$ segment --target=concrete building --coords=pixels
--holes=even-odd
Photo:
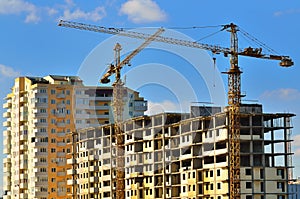
[[[7,120],[2,124],[7,128],[4,132],[4,153],[6,156],[3,161],[4,163],[4,198],[8,199],[12,198],[16,199],[20,198],[27,199],[48,199],[71,198],[72,194],[72,186],[67,186],[67,179],[69,179],[67,171],[71,166],[66,164],[66,160],[70,158],[71,147],[68,143],[72,142],[72,137],[70,137],[70,133],[82,128],[94,127],[113,122],[113,117],[111,107],[110,108],[113,90],[112,87],[97,87],[85,86],[80,78],[75,76],[59,76],[51,75],[44,77],[22,77],[16,78],[10,93],[6,96],[3,108],[7,109],[3,115]],[[143,115],[145,110],[147,110],[147,103],[137,92],[126,88],[124,102],[124,118],[134,117]]]
[[[134,199],[171,198],[214,199],[229,199],[229,161],[228,130],[229,118],[227,109],[200,107],[194,107],[190,118],[186,114],[166,113],[151,116],[142,116],[125,121],[122,126],[125,142],[125,190],[126,198]],[[288,149],[291,142],[289,136],[291,128],[291,118],[295,115],[286,113],[279,113],[271,114],[262,112],[262,105],[241,105],[241,134],[240,138],[241,146],[241,199],[287,199],[289,195],[288,184],[288,173],[292,165],[288,165],[288,159],[292,154]],[[110,124],[101,127],[82,129],[73,134],[75,142],[72,154],[75,159],[67,160],[71,167],[68,172],[73,174],[72,178],[68,180],[68,185],[72,186],[77,199],[100,198],[115,198],[116,163],[114,126]]]
[[[288,185],[289,189],[290,194],[291,193],[289,197],[289,199],[300,199],[300,177],[299,177],[294,181],[289,183],[291,184]]]

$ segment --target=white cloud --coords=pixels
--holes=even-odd
[[[144,113],[147,115],[153,115],[165,112],[175,112],[182,113],[187,111],[189,110],[185,110],[188,106],[185,105],[185,103],[181,104],[180,104],[167,100],[160,102],[154,102],[148,101],[148,110]]]
[[[262,99],[264,99],[279,100],[284,101],[291,101],[295,100],[300,99],[300,91],[296,89],[290,88],[281,88],[281,89],[270,91],[265,91],[261,96]]]
[[[16,71],[11,67],[0,64],[0,75],[3,77],[10,78],[14,78],[20,76],[20,72]]]
[[[298,156],[297,157],[299,156],[300,158],[300,148],[296,148],[296,150],[294,152],[294,156]]]
[[[297,147],[300,147],[300,135],[295,135],[293,138],[294,142],[293,140],[293,145]]]
[[[37,7],[33,4],[23,0],[1,0],[0,3],[0,14],[7,14],[5,15],[16,14],[25,13],[26,15],[25,22],[29,23],[32,22],[36,23],[37,22],[41,19],[40,18],[37,14]]]
[[[295,14],[299,14],[300,13],[300,9],[291,9],[287,10],[277,11],[274,13],[274,16],[279,17],[285,15]]]
[[[71,10],[69,9],[64,10],[64,13],[62,17],[61,18],[65,20],[76,20],[81,19],[93,21],[98,21],[102,19],[102,18],[106,16],[106,12],[104,7],[101,6],[96,8],[92,11],[88,12],[82,11],[82,10],[78,8],[73,11],[69,11]]]
[[[166,13],[162,10],[160,8],[154,1],[150,0],[129,0],[123,4],[122,5],[120,11],[121,14],[123,14],[127,15],[129,20],[133,21],[134,23],[153,22],[160,21],[164,21],[168,18],[167,17]]]

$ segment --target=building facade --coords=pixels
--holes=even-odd
[[[48,199],[71,198],[72,194],[72,186],[68,185],[67,180],[69,179],[67,171],[71,166],[67,163],[67,159],[71,159],[71,146],[67,143],[72,143],[72,137],[70,133],[82,128],[94,127],[113,122],[113,116],[111,107],[112,95],[113,91],[112,87],[97,87],[85,86],[80,78],[75,76],[59,76],[52,75],[44,77],[17,77],[11,91],[5,99],[6,101],[3,106],[7,111],[2,115],[7,119],[3,124],[6,128],[4,132],[4,153],[6,156],[4,159],[4,198],[8,199],[12,198],[16,199],[20,198],[29,199]],[[145,110],[147,110],[147,102],[136,92],[130,89],[126,88],[124,102],[124,118],[134,117],[143,115]]]
[[[289,199],[300,199],[300,177],[299,177],[294,181],[289,183],[291,184],[288,185],[289,189],[290,194],[291,193],[289,197]]]
[[[228,110],[223,110],[216,108],[197,108],[192,111],[192,117],[187,119],[187,115],[166,113],[150,116],[142,116],[128,120],[122,124],[124,135],[125,189],[125,196],[130,199],[171,198],[213,199],[229,199],[229,142],[228,127],[229,123]],[[289,150],[291,125],[293,114],[281,113],[272,114],[262,113],[262,105],[242,105],[241,110],[241,134],[240,138],[241,146],[241,199],[287,199],[290,194],[288,188],[289,179],[288,174],[292,166],[287,163],[292,154]],[[75,139],[72,155],[76,158],[68,161],[72,167],[69,171],[73,176],[68,182],[73,188],[76,198],[80,199],[99,198],[107,199],[116,197],[116,162],[114,125],[105,125],[101,127],[82,129],[73,134]]]

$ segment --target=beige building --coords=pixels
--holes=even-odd
[[[229,199],[229,165],[228,126],[229,122],[228,111],[220,108],[200,107],[192,107],[192,115],[164,113],[152,116],[143,116],[130,119],[123,123],[122,128],[124,130],[125,146],[124,160],[125,164],[125,192],[126,198],[137,199],[168,198]],[[289,179],[288,175],[291,165],[287,162],[292,154],[289,150],[291,142],[289,136],[292,128],[290,119],[295,115],[286,113],[267,114],[262,112],[262,105],[241,105],[241,134],[240,138],[241,146],[241,199],[287,199],[289,195],[288,186]],[[116,173],[115,138],[113,125],[108,124],[101,127],[82,129],[73,134],[75,141],[73,153],[74,160],[70,159],[68,163],[72,168],[67,171],[74,175],[67,183],[74,188],[75,198],[79,199],[100,198],[108,199],[115,198],[116,184],[115,185]]]
[[[72,174],[66,171],[71,167],[66,160],[71,158],[71,148],[72,138],[69,133],[81,128],[94,127],[113,122],[113,117],[111,107],[110,108],[113,90],[112,87],[97,87],[85,86],[80,78],[75,76],[59,76],[51,75],[44,77],[22,77],[16,78],[10,93],[6,96],[3,108],[7,109],[3,115],[7,120],[2,124],[7,128],[4,132],[4,153],[6,156],[4,159],[4,198],[8,199],[12,198],[16,199],[20,198],[27,199],[47,199],[72,198],[72,186],[69,186],[67,182]],[[134,117],[143,115],[145,110],[147,110],[147,103],[137,92],[126,88],[125,90],[126,94],[124,100],[124,118]]]

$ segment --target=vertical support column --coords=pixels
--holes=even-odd
[[[117,175],[116,186],[116,198],[119,199],[124,199],[125,197],[125,176],[124,149],[125,151],[124,144],[124,135],[122,131],[121,124],[123,117],[123,107],[124,103],[123,101],[124,93],[124,89],[123,84],[120,79],[119,81],[114,82],[113,95],[114,119],[115,124],[114,126],[115,132],[116,152],[117,156],[116,161],[117,170],[116,175]]]

